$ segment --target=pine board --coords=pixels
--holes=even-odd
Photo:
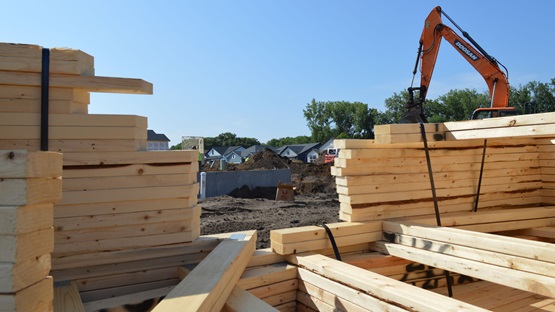
[[[92,140],[76,139],[62,140],[48,139],[48,150],[61,153],[90,152],[122,152],[145,151],[147,150],[147,139],[128,139],[124,140],[100,139],[92,139]],[[35,140],[0,140],[0,149],[24,149],[37,151],[41,149],[41,141],[37,139]]]
[[[99,114],[87,114],[79,115],[59,114],[49,113],[49,126],[56,127],[124,127],[147,128],[147,118],[145,117],[134,115],[121,115]],[[0,117],[0,125],[5,126],[40,126],[41,114],[37,113],[3,113]]]
[[[60,201],[62,194],[62,178],[30,178],[26,179],[12,178],[0,179],[0,205],[32,205],[54,203]]]
[[[0,262],[0,293],[15,293],[40,281],[47,277],[51,267],[51,259],[50,254],[45,254],[25,261],[21,261],[17,263],[6,263]]]
[[[62,173],[62,154],[51,152],[42,152],[22,150],[0,150],[0,178],[32,178],[55,177],[61,177]]]
[[[109,140],[113,139],[118,140],[143,140],[147,139],[147,132],[145,128],[133,127],[108,127],[86,126],[49,126],[48,131],[48,138],[55,140],[77,140],[81,139],[85,140],[104,139]],[[0,140],[41,140],[41,126],[0,126]]]
[[[172,150],[170,151],[157,151],[135,152],[104,152],[82,153],[76,153],[64,154],[64,166],[104,165],[141,164],[165,164],[174,163],[178,164],[187,163],[196,163],[198,160],[198,153],[194,151],[180,151]]]
[[[5,98],[0,98],[0,112],[5,113],[27,113],[25,114],[40,113],[42,110],[40,100],[36,99]],[[88,103],[81,103],[70,100],[49,100],[49,113],[56,114],[72,114],[76,115],[81,114],[88,114]]]
[[[41,95],[41,88],[36,86],[17,86],[1,85],[0,83],[0,99],[11,100],[36,100],[38,105],[40,105]],[[49,89],[49,101],[70,101],[85,104],[90,104],[90,94],[87,90],[72,88],[60,88],[51,86]]]
[[[63,169],[63,179],[80,178],[109,177],[155,175],[178,174],[187,174],[196,173],[198,170],[198,165],[195,163],[175,163],[161,166],[154,164],[129,164],[98,166],[88,166],[78,167],[68,166]]]
[[[13,43],[0,43],[0,56],[14,56],[32,59],[42,59],[42,47],[37,45]],[[50,60],[58,60],[79,62],[94,68],[94,57],[80,50],[60,47],[49,48],[50,52]]]
[[[27,311],[52,311],[53,301],[53,285],[52,278],[47,277],[35,284],[19,291],[14,294],[0,294],[0,312]]]
[[[51,253],[54,248],[54,239],[53,228],[45,229],[17,235],[0,235],[0,250],[3,250],[0,254],[0,262],[11,263],[20,263],[42,255]]]
[[[53,225],[53,221],[54,209],[53,204],[41,204],[37,205],[13,206],[0,206],[0,235],[16,235],[30,232],[38,230],[51,228]]]
[[[161,187],[166,186],[192,185],[197,182],[196,174],[163,174],[158,175],[149,175],[127,176],[103,177],[66,178],[64,177],[63,192],[80,191],[85,191],[109,189],[114,189],[137,188],[153,186]]]

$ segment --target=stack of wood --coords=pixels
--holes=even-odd
[[[196,176],[198,167],[196,151],[147,151],[147,117],[131,115],[88,114],[91,92],[142,94],[153,94],[152,84],[140,79],[95,76],[93,57],[79,50],[54,48],[47,51],[35,45],[0,43],[0,149],[23,149],[36,152],[44,142],[42,114],[48,115],[48,133],[46,139],[48,150],[63,153],[63,177],[62,200],[54,206],[54,228],[55,246],[52,255],[52,275],[59,286],[78,279],[79,291],[94,291],[100,288],[119,287],[150,282],[157,276],[157,281],[175,281],[176,275],[157,274],[155,269],[147,276],[139,265],[122,265],[134,261],[149,261],[157,256],[145,251],[154,247],[185,246],[200,236],[200,208],[197,204],[198,185]],[[45,82],[41,74],[44,69],[43,55],[48,55],[48,111],[44,112],[41,104],[42,88]],[[119,263],[120,272],[100,269],[108,263]],[[135,274],[133,278],[113,278],[123,272]],[[80,269],[85,267],[96,274],[83,274]],[[192,246],[190,252],[181,250],[180,255],[199,251]],[[170,261],[174,268],[182,262]],[[150,256],[138,255],[141,251]]]
[[[0,311],[52,311],[53,305],[53,289],[52,278],[48,276],[51,266],[51,253],[54,248],[53,217],[54,203],[60,200],[62,191],[62,155],[58,153],[46,152],[29,152],[25,150],[0,150],[0,307]]]

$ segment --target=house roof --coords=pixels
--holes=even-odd
[[[238,149],[242,148],[242,146],[228,146],[224,147],[212,147],[212,149],[213,149],[221,155],[223,156],[235,151]]]
[[[320,147],[320,143],[309,143],[305,144],[301,144],[287,145],[280,148],[279,150],[279,154],[288,148],[290,149],[298,155],[299,155],[308,151],[312,149]]]
[[[159,134],[152,130],[147,130],[147,140],[150,141],[161,141],[168,142],[171,140],[164,134]]]
[[[255,153],[258,152],[262,151],[267,148],[275,152],[276,150],[275,148],[271,146],[261,145],[254,145],[246,149],[241,152],[241,157],[245,158],[246,157]]]

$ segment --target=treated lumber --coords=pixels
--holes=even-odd
[[[222,310],[226,312],[253,311],[267,312],[274,311],[279,311],[267,303],[263,301],[241,288],[236,285],[231,293]]]
[[[3,250],[0,254],[0,262],[13,263],[19,263],[47,254],[51,253],[54,247],[54,237],[52,228],[50,228],[16,235],[0,235],[0,250]]]
[[[82,76],[58,74],[49,74],[49,84],[51,87],[68,88],[78,88],[93,92],[123,93],[130,94],[153,94],[153,88],[152,84],[141,79],[124,78],[114,77],[90,76]],[[41,86],[41,73],[12,72],[8,71],[0,71],[0,84],[5,85],[30,86]]]
[[[32,205],[54,203],[60,201],[62,194],[62,179],[58,177],[52,177],[48,178],[16,178],[0,179],[0,205]]]
[[[15,206],[0,206],[0,235],[16,235],[31,232],[38,230],[50,228],[53,226],[53,213],[54,211],[53,204],[48,203],[46,204]]]
[[[53,283],[51,278],[47,277],[33,285],[19,291],[14,294],[8,294],[0,293],[0,312],[27,311],[52,311],[53,305]]]
[[[83,304],[84,311],[89,312],[97,311],[105,309],[115,308],[121,306],[131,304],[137,302],[142,302],[146,300],[158,298],[162,297],[168,294],[174,286],[168,286],[162,288],[154,289],[140,292],[132,294],[124,295],[116,297],[103,299],[95,301],[87,302]]]
[[[44,152],[21,150],[0,150],[0,178],[31,178],[54,177],[61,177],[62,173],[62,154],[51,152]]]
[[[24,86],[2,85],[0,83],[0,99],[9,100],[32,100],[36,101],[37,105],[40,105],[41,93],[41,88],[34,86]],[[72,101],[77,103],[88,104],[90,103],[90,94],[87,90],[72,88],[59,88],[50,86],[49,91],[49,100],[58,101]]]
[[[195,196],[199,193],[199,183],[194,184],[188,185],[150,187],[117,189],[105,190],[78,191],[64,192],[62,198],[58,203],[59,206],[68,205],[92,203],[98,203],[120,201],[145,200],[150,199],[179,198],[185,198]]]
[[[327,303],[328,304],[342,310],[349,311],[407,311],[407,310],[394,304],[388,302],[361,292],[349,287],[311,272],[305,269],[299,269],[299,286],[300,290]]]
[[[135,152],[111,152],[75,153],[63,154],[64,166],[102,165],[116,165],[139,164],[163,164],[174,163],[178,164],[187,163],[196,163],[198,159],[198,152],[192,151],[157,151]]]
[[[19,261],[17,264],[0,262],[0,293],[14,293],[22,289],[32,285],[44,279],[48,274],[51,267],[50,254],[46,254],[24,261]]]
[[[228,239],[223,241],[201,262],[197,265],[193,271],[168,294],[156,307],[153,311],[172,311],[185,308],[200,311],[220,311],[224,305],[240,277],[255,249],[256,235],[256,231],[244,232],[245,236],[243,239]]]
[[[41,108],[40,101],[36,99],[0,98],[0,112],[13,113],[41,113]],[[81,103],[70,100],[49,100],[49,113],[56,114],[71,114],[75,115],[80,114],[88,114],[88,103]]]
[[[396,302],[396,306],[410,310],[433,311],[485,311],[482,309],[454,299],[445,297],[383,276],[366,270],[355,267],[321,255],[313,254],[304,254],[302,255],[287,256],[289,262],[297,264],[301,268],[308,270],[347,286],[351,287],[378,299],[389,302]]]
[[[59,312],[83,312],[85,311],[77,286],[75,282],[71,281],[66,283],[54,283],[54,311]]]

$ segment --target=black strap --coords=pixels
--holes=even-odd
[[[338,248],[333,235],[331,231],[328,226],[324,223],[322,225],[326,231],[332,245],[333,251],[334,249],[335,256],[337,260],[342,261]]]
[[[41,88],[41,125],[40,129],[41,133],[40,142],[40,147],[41,151],[48,151],[48,140],[49,136],[48,131],[49,125],[48,121],[49,117],[49,75],[50,51],[46,48],[42,48],[42,65]]]
[[[437,198],[433,176],[431,164],[431,159],[429,153],[429,149],[428,147],[426,134],[424,124],[421,119],[419,123],[420,125],[421,133],[425,151],[430,181],[434,203],[435,212],[437,225],[441,227],[441,221]],[[445,270],[445,274],[448,292],[449,297],[453,296],[451,280],[449,271]]]
[[[481,188],[483,174],[485,159],[487,143],[487,139],[484,139],[484,143],[483,150],[481,165],[480,171],[478,184],[477,191],[475,199],[475,203],[474,207],[473,212],[477,212],[478,209],[479,199]]]

